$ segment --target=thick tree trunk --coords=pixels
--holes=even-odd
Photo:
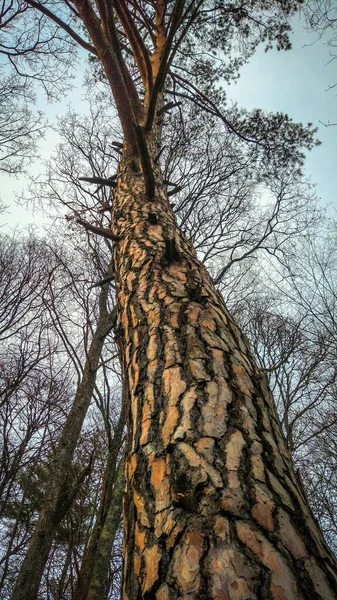
[[[100,314],[96,329],[87,356],[81,381],[78,386],[74,401],[65,423],[59,443],[50,465],[49,478],[46,484],[46,493],[37,524],[29,544],[12,596],[12,600],[36,600],[41,579],[55,535],[56,529],[69,509],[74,498],[76,491],[73,487],[72,474],[72,460],[93,392],[97,370],[105,338],[113,326],[113,316],[107,312],[107,302],[108,284],[102,287],[100,298]]]
[[[226,309],[208,274],[178,227],[155,162],[156,194],[153,202],[147,198],[142,175],[135,164],[124,159],[120,167],[112,214],[113,232],[123,237],[114,250],[115,272],[118,294],[118,334],[128,395],[128,444],[126,468],[124,566],[123,600],[218,599],[223,600],[337,600],[336,561],[324,542],[294,472],[290,456],[285,446],[273,401],[264,377],[256,366],[244,337]]]

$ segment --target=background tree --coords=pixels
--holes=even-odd
[[[52,323],[43,309],[41,298],[46,292],[56,266],[52,256],[46,245],[31,238],[22,240],[1,237],[1,283],[0,287],[1,355],[1,400],[0,405],[2,442],[1,449],[1,481],[2,549],[4,553],[2,560],[3,571],[1,583],[2,591],[13,584],[14,562],[25,548],[36,506],[27,502],[29,478],[40,463],[42,471],[45,453],[51,451],[53,442],[57,438],[68,399],[67,386],[71,385],[67,366],[61,358],[59,341],[53,331]]]
[[[317,34],[320,39],[324,39],[330,51],[331,60],[336,59],[337,33],[337,9],[334,3],[330,0],[314,0],[305,4],[303,8],[303,12],[307,28]],[[337,84],[333,83],[329,89],[334,88]],[[331,123],[332,125],[336,123]]]
[[[16,74],[6,75],[4,67],[0,70],[1,76],[0,99],[1,116],[0,121],[1,132],[0,137],[1,148],[0,165],[0,171],[16,175],[22,172],[24,166],[31,162],[36,154],[36,145],[44,130],[44,125],[41,113],[33,113],[31,106],[34,101],[34,94],[31,86]]]
[[[287,351],[282,355],[287,358],[283,362],[281,353],[279,361],[276,356],[272,364],[281,365],[284,372],[281,379],[291,394],[284,393],[282,402],[287,401],[297,439],[298,449],[295,453],[295,458],[314,511],[330,544],[334,549],[333,533],[336,521],[334,483],[332,474],[323,478],[324,471],[327,475],[334,468],[333,451],[328,450],[329,442],[332,438],[336,421],[335,398],[336,366],[335,359],[336,337],[336,283],[335,268],[336,262],[335,223],[324,219],[312,236],[304,236],[282,267],[278,267],[276,276],[272,285],[268,272],[268,286],[273,286],[278,310],[288,315],[287,322],[296,324],[293,339],[301,350],[302,358],[295,362],[292,354]],[[278,346],[274,337],[275,349]],[[293,346],[289,342],[289,351]],[[314,474],[317,467],[317,478]]]
[[[72,252],[71,269],[66,251],[43,241],[15,241],[5,237],[1,242],[1,301],[2,370],[1,403],[1,423],[3,438],[1,465],[1,511],[3,522],[1,547],[2,563],[1,595],[8,598],[16,580],[20,557],[29,555],[28,541],[32,545],[32,531],[39,531],[38,515],[52,515],[53,526],[46,543],[54,543],[40,593],[61,593],[63,589],[74,590],[74,552],[80,553],[91,533],[89,523],[93,521],[96,510],[95,503],[100,497],[100,469],[106,470],[105,459],[114,446],[116,468],[125,420],[121,417],[118,434],[114,437],[114,427],[119,414],[118,385],[114,376],[113,388],[110,393],[111,371],[115,372],[111,343],[107,345],[108,359],[102,354],[101,364],[96,372],[96,392],[99,411],[86,422],[83,440],[78,436],[74,461],[63,465],[62,480],[72,489],[68,498],[60,492],[56,516],[53,502],[58,499],[50,491],[58,474],[55,465],[62,441],[62,431],[66,429],[70,439],[74,432],[71,407],[86,356],[90,356],[89,347],[97,316],[96,291],[88,284],[100,274],[100,269],[96,270],[92,258],[88,259],[88,271],[84,277],[77,272],[76,253]],[[104,484],[105,494],[110,498],[115,482],[113,474]],[[81,408],[78,401],[76,417],[84,419],[88,407]],[[63,501],[67,506],[69,524],[62,523]],[[55,572],[58,576],[64,555],[65,562],[60,580],[55,589]],[[82,269],[84,262],[83,247],[78,246],[77,253]],[[102,439],[100,453],[97,448],[98,430]],[[72,571],[73,583],[68,581]],[[119,526],[118,513],[115,520]]]

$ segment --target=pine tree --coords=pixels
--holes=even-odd
[[[162,125],[166,113],[178,103],[192,103],[221,121],[244,142],[254,146],[271,168],[299,169],[303,158],[301,148],[313,145],[313,130],[296,124],[284,115],[265,115],[259,110],[249,113],[227,108],[221,84],[232,79],[260,42],[283,49],[289,49],[289,18],[299,6],[294,0],[270,1],[249,0],[245,5],[208,0],[104,1],[75,0],[56,5],[27,0],[31,16],[42,26],[38,29],[43,43],[43,25],[55,27],[91,53],[107,78],[125,137],[112,200],[112,227],[107,232],[90,224],[91,231],[114,240],[113,266],[117,295],[117,322],[115,330],[123,371],[128,427],[125,480],[124,517],[125,526],[123,599],[127,600],[211,599],[328,600],[337,598],[336,564],[312,516],[283,439],[277,414],[264,375],[257,367],[244,337],[228,311],[213,281],[180,228],[170,204],[161,169]],[[37,587],[23,585],[24,565],[12,600],[36,599]],[[83,37],[83,26],[91,41]]]

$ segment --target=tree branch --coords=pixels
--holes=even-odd
[[[90,286],[90,290],[91,289],[102,286],[113,281],[114,279],[114,275],[107,277],[94,284]]]
[[[90,183],[106,186],[112,187],[113,189],[117,185],[115,180],[116,176],[112,177],[114,178],[107,178],[109,179],[98,177],[81,177],[80,176],[79,181],[84,181]]]
[[[138,30],[135,26],[134,22],[127,6],[124,0],[118,0],[120,1],[115,3],[115,8],[121,24],[130,43],[136,63],[143,81],[144,88],[150,92],[153,84],[152,72],[152,68],[149,56],[149,53]]]
[[[88,0],[73,0],[76,7],[90,35],[97,52],[97,54],[104,68],[115,100],[125,139],[131,154],[137,154],[138,148],[136,129],[137,119],[136,117],[139,113],[141,105],[138,95],[124,61],[122,55],[115,28],[113,16],[108,18],[108,22],[105,20],[106,15],[102,14],[102,23]],[[105,9],[99,1],[98,6],[101,12]],[[102,24],[105,19],[104,26]]]
[[[159,67],[150,97],[145,128],[148,132],[151,129],[153,122],[158,95],[163,88],[169,65],[169,57],[174,36],[179,26],[184,6],[184,0],[176,0],[171,17],[171,24],[169,32],[167,36],[161,58]]]
[[[112,233],[113,232],[109,229],[104,228],[95,226],[79,218],[76,219],[77,223],[78,223],[84,227],[85,229],[103,237],[110,239],[116,242],[121,240],[122,238]]]
[[[51,11],[43,5],[38,2],[34,0],[26,0],[27,4],[38,10],[47,16],[61,27],[65,31],[82,47],[96,56],[99,56],[94,46],[87,42],[78,34],[67,24],[63,20],[58,17]]]

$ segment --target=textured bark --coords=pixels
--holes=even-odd
[[[191,246],[179,229],[167,198],[159,170],[153,161],[156,183],[155,201],[149,201],[141,173],[124,158],[120,166],[112,213],[113,232],[123,238],[115,245],[114,256],[118,303],[118,337],[128,395],[128,443],[126,467],[124,567],[123,600],[218,599],[223,600],[337,600],[336,561],[324,542],[294,472],[290,456],[285,446],[273,401],[263,374],[258,370],[245,340]]]
[[[95,383],[97,370],[105,338],[113,326],[113,316],[108,313],[106,308],[108,285],[104,285],[100,295],[100,314],[96,329],[87,356],[81,381],[78,386],[74,401],[65,423],[59,443],[52,460],[49,471],[49,478],[46,484],[46,493],[37,524],[29,544],[12,596],[12,600],[36,600],[41,579],[55,535],[56,530],[72,503],[76,491],[73,487],[71,466],[75,449],[77,445],[85,416],[89,407]]]

